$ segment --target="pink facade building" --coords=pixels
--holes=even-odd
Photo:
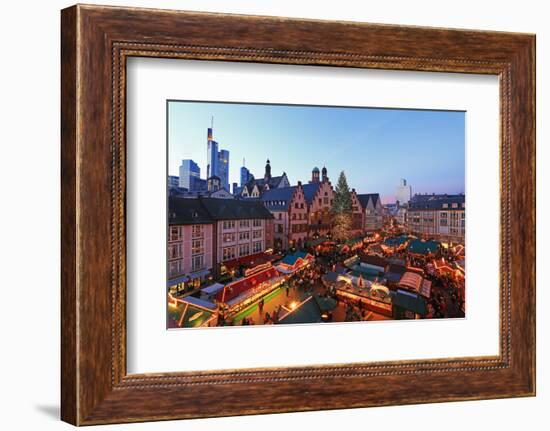
[[[305,196],[308,208],[308,237],[326,236],[330,233],[332,225],[332,214],[331,214],[334,195],[334,191],[328,177],[326,167],[323,167],[321,179],[319,176],[319,170],[316,166],[312,172],[312,179],[308,184],[304,185]]]
[[[263,252],[273,247],[273,215],[257,200],[243,201],[232,199],[200,198],[187,198],[169,197],[168,261],[168,289],[174,292],[188,291],[199,287],[205,279],[219,274],[221,265],[226,261]]]

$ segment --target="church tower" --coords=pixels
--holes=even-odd
[[[267,159],[265,169],[264,179],[267,184],[271,178],[271,170],[270,161],[271,160]]]

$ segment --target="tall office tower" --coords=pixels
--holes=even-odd
[[[184,159],[181,164],[179,168],[179,187],[183,187],[190,191],[194,191],[196,188],[196,183],[200,178],[200,168],[197,163],[190,159]]]
[[[228,191],[230,190],[229,187],[229,151],[221,149],[218,153],[218,171],[217,176],[220,178],[221,182],[220,186]]]
[[[245,161],[243,158],[243,165],[240,170],[240,186],[242,187],[246,184],[247,184],[250,179],[250,172],[245,166]]]
[[[406,179],[401,179],[399,184],[396,188],[396,199],[399,203],[402,206],[408,204],[408,203],[412,196],[412,189],[410,185],[407,185],[407,183]]]
[[[213,127],[208,128],[207,139],[207,178],[214,176],[218,176],[218,143],[213,140]]]

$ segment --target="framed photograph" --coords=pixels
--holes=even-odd
[[[535,39],[534,35],[82,5],[62,10],[62,153],[62,420],[83,425],[527,396],[535,395]]]

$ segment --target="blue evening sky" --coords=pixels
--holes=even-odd
[[[291,184],[310,181],[312,167],[327,167],[330,180],[335,185],[340,171],[344,170],[350,187],[361,193],[380,193],[384,202],[392,202],[400,178],[406,178],[414,193],[461,193],[465,191],[465,112],[281,105],[233,104],[226,103],[170,101],[168,105],[168,167],[170,175],[178,175],[181,160],[190,158],[200,165],[202,178],[206,177],[206,138],[212,115],[214,119],[214,138],[219,144],[219,148],[230,151],[230,183],[239,182],[240,168],[244,162],[256,178],[262,178],[266,159],[270,158],[273,176],[286,172]]]

